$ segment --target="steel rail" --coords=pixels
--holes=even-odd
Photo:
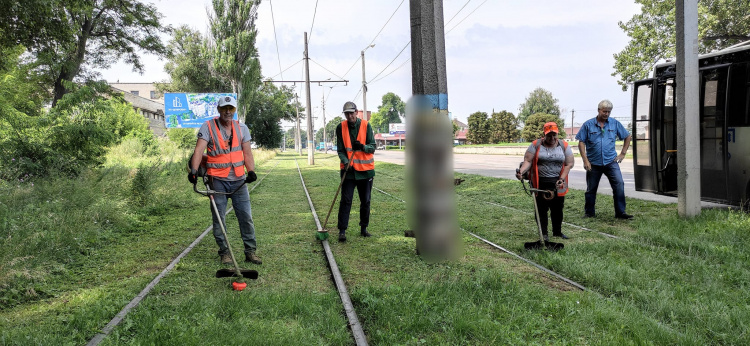
[[[517,254],[475,234],[463,228],[459,228],[463,231],[468,233],[478,239],[486,243],[491,246],[517,258],[541,270],[546,273],[567,283],[583,291],[587,290],[585,287],[567,278],[536,263]],[[380,192],[400,201],[405,203],[407,202],[382,190],[378,188],[372,187]]]
[[[141,302],[160,281],[163,277],[167,275],[180,261],[185,256],[212,230],[213,226],[211,225],[203,232],[158,275],[134,298],[118,313],[112,318],[108,324],[87,343],[87,346],[95,346],[102,342],[126,316],[127,314]],[[248,192],[253,191],[273,170],[277,166],[279,162],[277,162],[266,175],[263,176]],[[226,216],[234,209],[230,206],[225,213]]]
[[[321,241],[329,266],[332,275],[341,300],[354,338],[357,345],[368,345],[367,338],[363,330],[358,318],[347,289],[329,244],[328,240]],[[313,216],[316,224],[318,232],[322,231],[322,227],[307,189],[298,163],[295,157],[295,161],[301,181],[303,189],[305,193]]]

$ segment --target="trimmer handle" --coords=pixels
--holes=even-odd
[[[193,184],[193,188],[195,192],[205,196],[222,195],[231,195],[238,191],[245,183],[245,181],[233,191],[231,192],[219,192],[210,188],[208,182],[207,183],[208,179],[207,176],[202,176],[204,185],[206,188],[206,190],[198,190],[197,187],[197,182]]]

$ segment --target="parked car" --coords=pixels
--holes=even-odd
[[[385,150],[385,146],[383,145],[378,146],[376,149],[379,150]]]

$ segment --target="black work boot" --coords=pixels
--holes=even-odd
[[[228,253],[227,253],[220,255],[221,264],[233,264],[231,257]]]
[[[262,261],[255,253],[255,251],[251,251],[246,253],[245,254],[245,261],[260,265],[261,263],[262,265]]]
[[[364,237],[370,237],[371,235],[367,230],[366,228],[362,228],[361,231],[361,236]]]
[[[340,242],[345,242],[346,240],[345,230],[341,230],[339,231],[338,240]]]

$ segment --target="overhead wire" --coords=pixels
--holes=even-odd
[[[466,19],[471,16],[474,12],[487,2],[489,0],[485,0],[471,12],[465,17],[457,24],[452,28],[445,33],[446,35],[449,33],[458,26]]]
[[[404,47],[400,53],[381,71],[374,77],[373,76],[372,81],[367,84],[372,84],[385,78],[404,66],[411,58],[408,59],[396,68],[381,78],[376,78],[381,74],[392,64],[394,60],[398,58],[403,52],[406,47]],[[471,0],[468,0],[451,18],[448,22],[444,24],[444,28],[469,4]],[[481,4],[459,22],[456,26],[459,25],[475,11],[484,4],[484,2]],[[410,40],[407,44],[407,47],[410,43]]]
[[[396,56],[396,57],[393,58],[389,64],[374,77],[372,79],[374,80],[388,68],[403,52],[406,48],[410,45],[411,41],[409,41]]]
[[[268,78],[271,80],[272,80],[277,76],[281,75],[284,72],[288,70],[301,62],[304,59],[301,59],[299,60],[288,67],[282,71],[278,74],[274,75],[275,76]]]
[[[316,0],[314,13],[310,30],[310,34],[308,38],[308,46],[310,42],[312,36],[315,19],[317,11],[318,1],[319,0]]]
[[[468,0],[451,18],[449,21],[444,24],[444,27],[448,25],[469,3],[472,0]]]
[[[308,59],[320,67],[337,77],[341,79],[342,80],[344,80],[344,78],[340,76],[339,76],[327,68],[318,63],[311,58]]]
[[[281,77],[283,80],[283,73],[281,65],[280,56],[278,45],[278,41],[276,31],[275,25],[275,21],[272,3],[272,0],[269,0],[270,10],[271,8],[272,21],[274,32],[274,38],[277,52],[277,56],[280,72]]]

